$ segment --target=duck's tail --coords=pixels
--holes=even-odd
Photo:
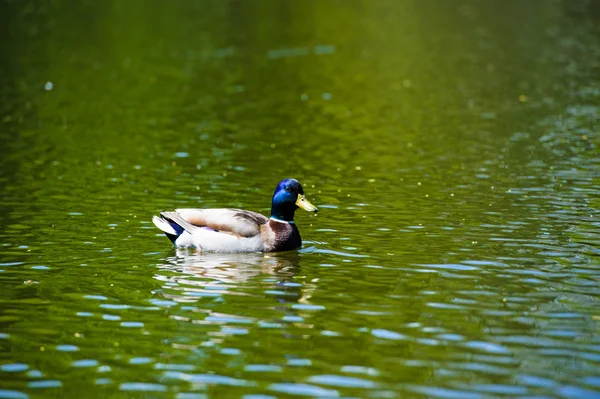
[[[175,241],[185,232],[191,233],[195,228],[195,226],[191,224],[184,219],[176,212],[161,212],[159,216],[154,215],[152,220],[156,227],[163,231],[173,244],[175,244]]]

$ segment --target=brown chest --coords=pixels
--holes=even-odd
[[[301,247],[302,243],[300,234],[296,225],[284,222],[279,222],[271,219],[269,222],[262,226],[262,235],[265,246],[266,252],[284,251],[296,249]]]

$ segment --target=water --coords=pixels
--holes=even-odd
[[[598,6],[590,1],[483,2],[438,0],[425,2],[371,1],[323,2],[93,2],[1,3],[0,193],[0,398],[97,397],[191,398],[392,397],[463,398],[515,397],[600,398],[600,257],[600,159],[598,128],[600,109]],[[305,248],[282,254],[217,255],[175,250],[150,222],[153,214],[168,208],[232,206],[268,213],[270,196],[279,179],[296,176],[320,214],[296,213]]]

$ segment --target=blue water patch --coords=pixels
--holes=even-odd
[[[353,377],[342,376],[336,375],[317,375],[309,378],[308,381],[314,383],[335,386],[339,387],[356,388],[374,388],[377,384],[372,381],[364,379]]]
[[[62,344],[64,345],[58,345],[56,346],[56,350],[64,352],[70,352],[79,351],[79,347],[74,345]]]
[[[142,322],[128,321],[130,322],[125,321],[120,324],[122,327],[133,328],[140,328],[144,327],[144,323]]]
[[[76,315],[82,317],[92,317],[94,314],[90,312],[77,312]]]
[[[312,363],[311,359],[288,359],[287,364],[287,365],[292,366],[300,367],[305,366],[310,366],[313,364]]]
[[[226,355],[238,355],[242,352],[239,349],[235,348],[222,348],[220,351],[221,354]]]
[[[29,388],[58,388],[63,386],[62,382],[58,380],[43,380],[39,381],[32,381],[27,384]]]
[[[207,395],[202,393],[186,392],[179,392],[175,397],[175,399],[208,399]]]
[[[0,267],[6,267],[22,265],[25,263],[23,262],[7,262],[5,263],[0,263]],[[15,391],[10,391],[13,392],[17,392]]]
[[[600,395],[597,391],[576,386],[568,385],[560,387],[557,391],[558,395],[566,398],[573,399],[596,399],[600,397]]]
[[[436,269],[453,270],[472,271],[476,270],[480,270],[479,268],[462,264],[416,264],[413,266],[423,266]]]
[[[224,327],[221,329],[221,333],[229,335],[243,335],[248,334],[248,330],[244,328]]]
[[[19,363],[11,363],[7,364],[4,364],[0,365],[0,370],[6,372],[22,372],[26,371],[30,368],[27,364]]]
[[[588,376],[590,377],[585,377],[580,380],[585,384],[599,388],[600,388],[600,376]]]
[[[121,320],[121,317],[116,315],[104,314],[102,315],[102,319],[109,321],[116,321]]]
[[[120,384],[119,389],[123,391],[134,391],[155,392],[166,392],[168,388],[164,385],[160,384],[149,383],[135,382],[131,382],[129,383],[124,383]]]
[[[434,387],[424,386],[408,386],[409,390],[420,393],[432,398],[455,399],[481,399],[485,397],[478,393],[451,389]]]
[[[459,334],[445,333],[444,334],[440,334],[436,336],[437,339],[451,341],[460,341],[465,339],[465,337]]]
[[[218,316],[210,315],[205,318],[205,321],[208,321],[216,323],[233,323],[248,324],[253,322],[254,320],[250,318],[241,317],[235,316]]]
[[[283,282],[282,286],[287,287],[302,287],[302,283],[292,282],[287,281],[289,282]]]
[[[319,305],[307,304],[295,303],[297,304],[293,304],[292,307],[293,309],[308,310],[321,310],[325,309],[325,306]]]
[[[506,264],[500,262],[485,260],[465,260],[461,261],[461,263],[469,265],[478,266],[491,266],[506,267]]]
[[[200,383],[212,385],[242,386],[246,386],[255,385],[252,382],[244,380],[231,377],[214,374],[182,374],[181,379],[188,381],[192,383]]]
[[[337,390],[326,389],[316,386],[308,384],[294,383],[274,383],[267,388],[270,390],[275,391],[292,395],[311,396],[316,397],[339,397],[339,394]]]
[[[197,297],[205,297],[209,298],[214,297],[218,297],[222,296],[221,293],[217,292],[196,291],[191,291],[185,293],[186,296]],[[215,289],[223,290],[226,287],[216,287]]]
[[[429,338],[417,338],[416,341],[417,343],[425,345],[433,346],[440,345],[440,341],[435,339]]]
[[[167,307],[169,307],[177,305],[177,302],[172,301],[168,300],[164,300],[153,298],[154,299],[150,299],[149,302],[156,306]]]
[[[556,382],[550,379],[542,377],[531,375],[520,375],[516,377],[516,381],[524,385],[536,387],[541,387],[550,388],[556,384]]]
[[[29,397],[28,395],[22,392],[13,390],[6,390],[0,389],[0,399],[28,399]]]
[[[47,266],[41,265],[35,265],[37,266],[32,266],[31,269],[38,270],[50,270],[51,268]]]
[[[82,360],[78,360],[71,363],[73,367],[83,368],[90,367],[94,367],[98,365],[99,364],[97,360],[91,359],[84,359]]]
[[[268,295],[285,296],[294,296],[298,294],[294,292],[289,292],[278,290],[266,290],[265,289],[264,294]]]
[[[507,354],[511,352],[505,347],[501,345],[493,343],[480,341],[471,341],[464,344],[464,346],[472,349],[476,349],[487,352],[491,353],[500,354]]]
[[[378,338],[386,339],[391,340],[404,340],[408,337],[402,334],[384,329],[373,329],[371,332],[372,335]]]

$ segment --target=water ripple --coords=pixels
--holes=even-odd
[[[149,383],[137,382],[129,382],[127,383],[123,383],[118,386],[121,391],[130,391],[151,392],[166,392],[168,388],[164,385],[160,384]]]
[[[291,395],[321,397],[325,398],[330,397],[339,397],[338,391],[329,389],[325,389],[320,387],[308,384],[296,383],[275,383],[270,385],[268,389],[274,391],[284,393]]]

